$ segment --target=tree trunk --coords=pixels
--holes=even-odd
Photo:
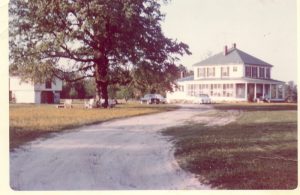
[[[105,82],[100,82],[101,92],[101,96],[104,100],[104,104],[102,105],[105,109],[106,108],[108,107],[108,92],[107,87],[108,89],[108,85],[107,81]]]
[[[108,106],[108,89],[107,91],[108,85],[108,61],[107,57],[103,56],[100,58],[98,58],[97,62],[95,65],[95,72],[96,90],[96,102],[98,102],[97,106],[103,106],[105,108],[109,107]],[[104,99],[104,103],[101,105],[101,98]]]
[[[101,107],[101,91],[100,88],[101,90],[100,83],[101,82],[97,81],[97,78],[96,78],[95,77],[96,86],[95,97],[96,105],[97,109],[99,107]]]

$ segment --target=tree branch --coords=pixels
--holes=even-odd
[[[75,55],[69,55],[72,53],[59,52],[55,52],[53,53],[46,53],[47,56],[43,57],[43,59],[47,58],[51,58],[58,57],[70,59],[77,61],[86,63],[91,62],[95,62],[94,59],[84,59],[76,57],[73,56]]]
[[[66,72],[60,69],[57,68],[52,71],[54,73],[52,74],[56,76],[56,77],[69,82],[75,82],[81,80],[85,78],[90,78],[94,77],[94,73],[93,75],[89,75],[79,76],[74,78],[70,78],[74,75],[70,75],[74,73],[70,72]]]

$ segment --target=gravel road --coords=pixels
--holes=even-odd
[[[10,179],[11,187],[16,190],[145,190],[150,189],[154,190],[159,189],[167,190],[184,189],[209,189],[210,187],[200,183],[193,174],[183,171],[177,163],[174,157],[174,149],[172,144],[167,137],[160,135],[161,130],[171,126],[182,125],[201,112],[209,110],[211,106],[201,105],[183,105],[180,109],[173,111],[110,121],[95,125],[87,126],[76,129],[55,134],[49,138],[34,141],[10,153]],[[201,118],[205,121],[205,116]]]

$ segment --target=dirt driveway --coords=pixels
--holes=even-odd
[[[209,189],[209,187],[199,183],[195,176],[182,170],[178,165],[173,154],[174,150],[172,144],[167,137],[161,135],[160,132],[164,128],[183,124],[199,113],[208,111],[211,106],[201,105],[185,105],[181,108],[174,111],[150,115],[117,120],[79,128],[75,130],[58,134],[48,139],[35,141],[11,153],[10,158],[10,181],[12,189],[21,190],[115,190],[119,189],[126,190],[166,189],[170,190],[177,189]],[[208,120],[203,117],[197,120]]]

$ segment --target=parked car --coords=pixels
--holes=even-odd
[[[156,98],[160,101],[158,102],[164,104],[167,102],[166,97],[165,99],[162,95],[158,94],[155,94]]]
[[[206,94],[201,94],[197,96],[196,96],[193,102],[195,103],[202,104],[211,104],[212,102],[211,98]]]
[[[166,103],[166,100],[162,95],[158,94],[147,94],[142,98],[140,99],[140,103],[143,104],[145,103],[150,104],[155,104],[164,103],[162,104]]]

